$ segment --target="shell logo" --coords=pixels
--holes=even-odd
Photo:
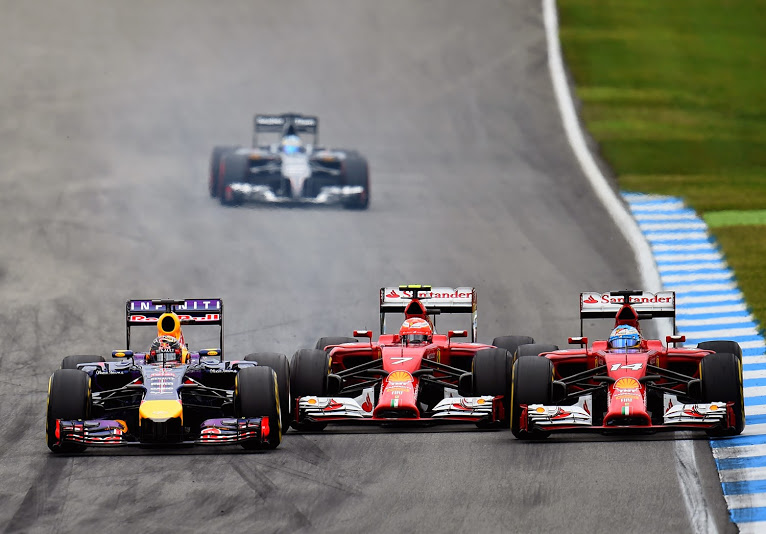
[[[412,383],[412,376],[409,372],[398,370],[400,371],[395,371],[388,376],[388,383],[395,382],[399,382]]]
[[[619,379],[615,382],[614,387],[616,389],[628,390],[629,389],[640,389],[640,384],[637,379],[630,377],[624,377]]]

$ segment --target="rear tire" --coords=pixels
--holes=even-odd
[[[333,336],[335,337],[323,337],[318,340],[316,344],[315,348],[319,350],[326,350],[326,347],[334,345],[338,345],[346,343],[356,343],[360,342],[355,338],[351,337]]]
[[[731,353],[738,357],[739,360],[742,361],[742,350],[739,344],[735,341],[723,340],[716,340],[714,341],[708,341],[702,342],[697,345],[697,349],[710,350],[716,353]]]
[[[236,388],[235,406],[238,417],[247,418],[268,417],[269,425],[268,443],[264,445],[255,440],[248,442],[242,443],[242,447],[248,450],[264,448],[269,449],[275,449],[281,443],[282,435],[282,423],[280,413],[280,408],[277,373],[269,367],[263,366],[255,366],[241,369],[237,374],[236,381]]]
[[[521,345],[530,344],[534,344],[535,340],[531,337],[527,336],[520,336],[511,335],[507,336],[504,336],[493,338],[492,345],[498,348],[503,348],[507,350],[515,360],[517,348]]]
[[[61,369],[77,369],[77,364],[88,363],[101,363],[105,362],[104,356],[94,355],[69,355],[62,359]]]
[[[550,433],[546,431],[536,431],[522,430],[521,425],[522,405],[541,404],[550,405],[552,396],[553,365],[551,361],[544,357],[523,357],[514,362],[513,371],[511,402],[511,428],[513,435],[519,439],[539,439],[546,438]]]
[[[472,367],[474,396],[503,396],[502,403],[504,411],[503,420],[504,428],[508,428],[510,421],[511,374],[512,368],[511,355],[506,349],[500,348],[478,350],[473,359]]]
[[[356,154],[348,154],[342,165],[343,179],[344,185],[351,186],[362,186],[363,192],[347,199],[342,202],[345,209],[363,210],[368,208],[369,204],[370,189],[369,170],[368,163],[366,159]]]
[[[290,365],[287,361],[287,356],[276,352],[255,352],[244,357],[247,362],[255,362],[265,367],[271,367],[277,375],[277,385],[279,388],[279,410],[282,416],[282,433],[287,432],[292,420],[290,413]]]
[[[327,390],[327,377],[329,373],[331,359],[328,353],[323,350],[313,349],[300,349],[293,356],[291,363],[291,403],[294,409],[297,409],[297,399],[306,396],[326,396]],[[294,420],[292,426],[299,430],[322,430],[327,423],[302,423]],[[295,413],[296,420],[299,413]]]
[[[213,148],[210,160],[209,179],[209,193],[212,198],[218,198],[220,189],[221,167],[221,158],[227,153],[237,150],[240,147],[232,146],[217,146]]]
[[[730,436],[741,434],[745,427],[744,398],[743,389],[742,364],[735,354],[729,353],[716,353],[705,356],[700,363],[700,376],[703,402],[734,402],[734,413],[735,417],[734,428],[722,429],[712,429],[707,431],[708,435],[715,437]]]
[[[69,443],[61,445],[56,444],[55,430],[57,419],[68,420],[84,420],[89,418],[91,402],[90,391],[90,377],[85,372],[75,369],[59,369],[54,372],[49,381],[46,423],[46,440],[49,448],[53,453],[76,452],[83,452],[87,446]]]
[[[227,191],[227,187],[235,183],[246,181],[247,175],[249,168],[249,160],[247,154],[239,154],[234,152],[224,154],[221,160],[219,186],[217,195],[222,205],[231,206],[239,204],[241,200],[237,194],[231,191]]]

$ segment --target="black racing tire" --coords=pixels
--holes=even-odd
[[[338,345],[346,343],[359,343],[358,339],[352,337],[334,336],[329,337],[321,337],[317,342],[314,349],[321,350],[326,350],[326,347],[334,345]]]
[[[535,343],[519,345],[514,356],[514,361],[519,358],[531,356],[536,357],[545,352],[551,352],[559,350],[558,346],[553,344]]]
[[[77,369],[77,365],[84,363],[105,362],[105,358],[103,356],[95,355],[71,355],[63,358],[61,365],[61,369]]]
[[[512,368],[511,355],[505,348],[491,348],[477,351],[473,358],[472,367],[474,396],[503,396],[502,403],[504,410],[503,427],[507,429],[510,422],[510,407]]]
[[[56,419],[71,420],[84,420],[89,418],[91,405],[90,384],[90,378],[87,373],[76,369],[59,369],[54,372],[49,380],[47,406],[46,425],[46,439],[49,449],[55,453],[81,452],[85,450],[86,446],[78,444],[69,444],[57,445],[55,435]]]
[[[235,397],[235,409],[238,417],[250,418],[259,417],[269,417],[269,431],[267,444],[263,445],[258,441],[254,441],[242,443],[242,447],[248,450],[261,449],[261,448],[274,449],[278,447],[282,438],[282,421],[280,411],[279,390],[277,373],[271,367],[261,366],[240,368],[236,378]]]
[[[329,354],[323,350],[313,349],[300,349],[293,356],[291,363],[291,404],[295,410],[297,398],[308,396],[326,396],[327,390],[327,377],[329,373],[331,360]],[[294,420],[291,426],[299,430],[307,430],[316,431],[321,430],[327,425],[323,423],[312,423],[298,422]]]
[[[740,345],[736,341],[722,340],[716,340],[714,341],[705,341],[698,344],[696,348],[704,350],[710,350],[716,353],[731,353],[738,357],[739,360],[742,361],[742,350]]]
[[[370,199],[370,190],[369,167],[366,159],[356,154],[348,154],[341,167],[342,175],[344,185],[353,186],[362,186],[363,192],[347,199],[342,202],[345,209],[364,210],[368,208]]]
[[[496,347],[506,349],[515,360],[516,350],[521,345],[530,344],[534,344],[535,342],[534,338],[527,336],[508,335],[508,336],[495,337],[491,344]]]
[[[745,412],[743,386],[742,363],[736,355],[731,353],[714,353],[703,357],[700,363],[700,377],[703,402],[734,402],[734,413],[735,417],[734,428],[720,429],[712,429],[707,431],[708,435],[715,437],[740,435],[745,427]]]
[[[221,175],[220,171],[221,167],[221,159],[226,153],[236,151],[240,147],[234,146],[217,146],[213,148],[210,160],[209,179],[209,193],[212,198],[217,198],[220,191],[220,181]]]
[[[245,181],[248,177],[249,163],[248,155],[234,152],[225,153],[221,159],[220,171],[219,188],[217,195],[222,205],[231,206],[237,205],[241,202],[237,195],[226,191],[226,188],[231,184]]]
[[[513,365],[511,403],[511,431],[516,438],[524,440],[546,438],[550,433],[546,431],[530,431],[521,429],[521,405],[542,404],[547,405],[551,404],[553,375],[553,363],[546,357],[525,357],[516,360]]]
[[[252,361],[256,362],[260,365],[270,367],[276,372],[280,399],[280,409],[283,433],[287,432],[291,421],[290,390],[290,370],[288,360],[284,354],[273,352],[262,352],[249,354],[244,357],[244,361]]]

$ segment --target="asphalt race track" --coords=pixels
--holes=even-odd
[[[533,1],[360,1],[228,2],[80,0],[42,3],[5,0],[0,4],[0,403],[0,529],[6,532],[76,532],[128,527],[138,532],[468,532],[692,532],[677,475],[674,440],[693,436],[658,435],[634,438],[591,436],[555,437],[543,443],[521,443],[506,431],[481,432],[471,428],[398,431],[342,427],[315,434],[288,433],[278,451],[248,454],[240,449],[92,450],[81,456],[53,456],[44,443],[44,417],[48,377],[66,354],[105,354],[124,345],[124,301],[131,297],[222,297],[226,307],[226,348],[229,359],[262,349],[292,353],[326,335],[349,335],[354,328],[377,327],[378,287],[406,282],[478,287],[480,341],[504,334],[524,334],[563,346],[578,330],[578,292],[639,286],[630,251],[581,175],[564,136],[551,89],[540,4]],[[207,194],[207,162],[212,145],[248,143],[253,112],[296,111],[320,115],[320,135],[328,145],[358,149],[369,158],[372,171],[371,207],[367,212],[321,209],[223,208]],[[720,532],[732,531],[708,443],[703,435],[693,442],[706,507]]]

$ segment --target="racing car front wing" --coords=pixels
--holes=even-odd
[[[354,197],[364,193],[364,188],[361,186],[328,186],[322,187],[320,193],[315,197],[309,197],[297,196],[293,197],[276,195],[270,186],[262,185],[255,185],[247,183],[235,183],[228,186],[235,198],[241,201],[259,202],[266,203],[294,203],[317,204],[334,204],[339,203],[346,199]]]
[[[499,415],[502,409],[500,397],[485,396],[481,397],[448,397],[438,402],[434,408],[428,412],[428,416],[418,418],[408,417],[396,418],[396,406],[391,406],[391,410],[386,411],[387,417],[373,417],[373,405],[370,401],[370,395],[363,395],[359,398],[337,397],[321,397],[311,396],[299,398],[297,402],[298,422],[308,419],[314,421],[331,421],[364,422],[377,423],[394,420],[405,420],[440,422],[475,422],[485,419],[489,422],[502,419]]]
[[[612,430],[620,428],[648,429],[655,430],[681,430],[709,428],[719,425],[728,425],[730,406],[721,402],[689,404],[675,404],[666,400],[662,425],[641,425],[627,424],[623,426],[618,425],[594,426],[591,410],[591,395],[580,397],[577,404],[569,406],[534,404],[521,406],[522,412],[522,426],[526,423],[524,430],[538,429],[547,431],[564,430]]]
[[[55,435],[58,445],[69,443],[91,446],[124,446],[145,444],[139,437],[129,433],[127,424],[121,420],[60,420],[56,421]],[[262,444],[267,444],[270,430],[268,417],[258,417],[256,418],[222,418],[205,420],[201,426],[200,436],[196,439],[184,440],[168,444],[202,445],[212,445],[239,444],[256,440]]]

